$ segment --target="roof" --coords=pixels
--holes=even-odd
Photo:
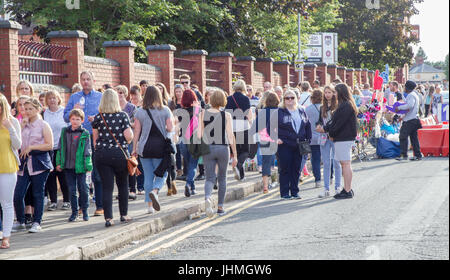
[[[410,69],[409,73],[411,74],[428,73],[442,73],[446,71],[439,69],[438,69],[428,64],[424,63],[423,64],[417,65]]]

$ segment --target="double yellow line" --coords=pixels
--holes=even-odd
[[[266,194],[261,194],[230,207],[227,214],[223,216],[216,216],[212,219],[208,218],[203,219],[178,230],[157,239],[122,255],[116,257],[114,260],[125,260],[144,251],[147,254],[151,254],[160,250],[169,248],[195,234],[213,226],[223,221],[228,218],[232,217],[251,207],[272,199],[279,195],[277,187]],[[160,243],[177,236],[178,237],[166,243],[160,244]],[[312,178],[303,182],[302,184],[306,183],[312,180]],[[145,251],[150,248],[153,248],[148,251]],[[185,233],[186,231],[190,232]]]

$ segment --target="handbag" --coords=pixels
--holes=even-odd
[[[296,140],[298,141],[297,144],[299,148],[300,154],[302,156],[304,156],[312,153],[312,150],[309,141],[302,141]]]
[[[141,175],[141,173],[138,168],[138,163],[137,159],[133,156],[128,156],[125,152],[120,144],[117,140],[107,124],[101,112],[100,115],[103,121],[109,132],[114,139],[117,144],[124,155],[127,162],[128,175],[132,176],[136,175],[137,176]]]
[[[147,140],[144,147],[143,154],[143,158],[153,158],[160,159],[164,157],[164,150],[166,143],[165,137],[162,134],[158,127],[157,127],[152,115],[148,108],[146,111],[152,121],[152,127]]]

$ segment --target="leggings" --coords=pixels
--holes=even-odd
[[[17,173],[2,173],[0,176],[0,203],[2,206],[2,213],[3,231],[3,235],[6,239],[10,237],[14,219],[14,203],[13,205],[14,192],[17,180]]]
[[[218,180],[218,185],[219,189],[218,194],[218,206],[223,207],[224,202],[226,193],[227,177],[227,173],[228,163],[230,156],[230,152],[228,146],[222,145],[210,145],[210,154],[203,156],[204,163],[205,167],[206,180],[205,185],[205,199],[211,197],[212,191],[214,186],[216,182],[216,177]],[[216,174],[216,164],[218,167],[218,174]]]

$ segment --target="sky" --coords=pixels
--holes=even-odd
[[[415,5],[421,13],[411,18],[411,23],[420,25],[420,36],[421,42],[413,48],[416,54],[420,46],[424,49],[429,61],[435,62],[438,61],[444,61],[446,56],[449,52],[449,0],[424,0],[424,2]]]

